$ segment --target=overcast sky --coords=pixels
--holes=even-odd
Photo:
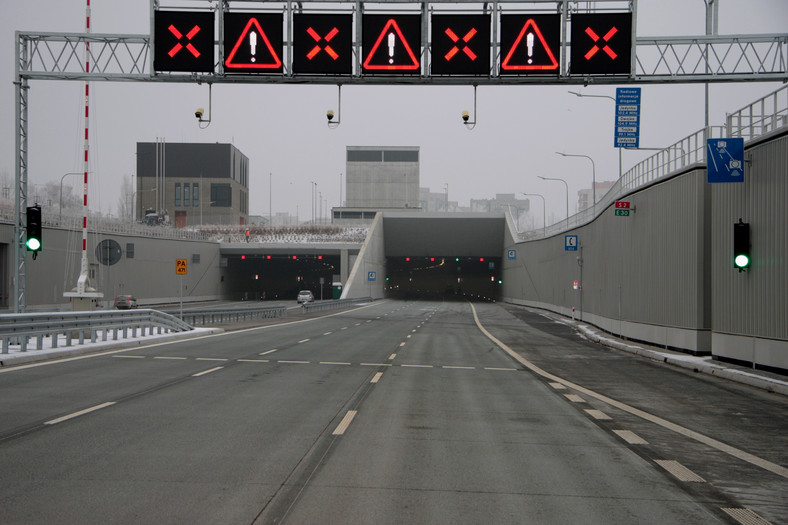
[[[421,146],[421,186],[441,193],[448,183],[449,199],[467,207],[471,198],[492,198],[498,193],[542,193],[547,199],[547,212],[559,220],[564,217],[565,193],[563,183],[538,180],[537,175],[565,178],[569,182],[571,214],[580,189],[590,187],[590,164],[584,159],[558,157],[555,150],[593,156],[598,180],[615,180],[618,174],[618,152],[613,146],[613,102],[606,99],[577,98],[566,91],[581,89],[583,93],[615,96],[615,86],[481,86],[478,91],[477,127],[470,132],[461,124],[460,111],[473,108],[472,86],[343,86],[340,127],[329,131],[324,113],[337,105],[336,86],[270,85],[214,85],[212,123],[207,129],[198,129],[194,109],[208,104],[208,87],[189,84],[95,82],[91,92],[91,171],[90,206],[104,213],[116,213],[122,179],[136,174],[135,143],[163,137],[170,142],[231,142],[250,158],[250,214],[269,215],[269,173],[272,181],[273,213],[288,212],[309,220],[311,213],[311,180],[331,207],[340,204],[340,174],[344,174],[346,145],[393,146]],[[83,82],[32,81],[29,102],[29,180],[31,195],[35,184],[58,183],[64,173],[82,171]],[[4,103],[0,107],[0,178],[4,187],[14,176],[14,31],[84,32],[86,0],[2,0],[0,62]],[[664,147],[704,127],[704,90],[701,84],[643,85],[640,145],[646,147]],[[705,33],[704,0],[638,0],[638,36],[687,36]],[[788,33],[788,0],[720,0],[719,34]],[[92,30],[97,33],[150,34],[149,0],[92,0]],[[711,125],[722,125],[727,114],[780,87],[774,83],[712,84],[710,101]],[[646,156],[646,152],[624,151],[624,171]],[[531,205],[541,224],[540,203]],[[77,176],[65,179],[75,185]]]

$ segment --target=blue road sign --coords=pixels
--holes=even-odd
[[[711,183],[744,182],[744,155],[743,138],[729,138],[725,139],[707,139],[707,182]]]
[[[368,272],[368,281],[376,281],[376,272],[372,271],[370,272]]]
[[[578,247],[578,235],[565,235],[565,251],[577,251]]]
[[[507,258],[510,260],[515,260],[516,258],[517,253],[516,250],[508,250],[507,254]]]
[[[639,147],[639,125],[641,94],[641,88],[616,88],[616,109],[614,143],[614,147],[635,148]]]

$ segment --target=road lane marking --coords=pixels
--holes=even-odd
[[[442,366],[442,368],[447,369],[454,369],[471,370],[475,370],[475,367],[467,366]]]
[[[105,408],[111,406],[115,404],[115,402],[106,402],[80,411],[79,411],[48,421],[43,424],[48,425],[52,425],[60,423],[65,421],[71,419]]]
[[[218,361],[222,362],[227,361],[230,359],[224,358],[196,358],[197,361]]]
[[[515,368],[505,368],[489,367],[485,367],[484,370],[497,371],[517,371],[517,369]]]
[[[111,357],[118,358],[137,359],[145,359],[146,357],[147,356],[129,355],[116,355]]]
[[[321,362],[318,364],[329,365],[341,365],[348,366],[352,364],[349,362]]]
[[[291,364],[309,364],[310,362],[311,361],[295,360],[279,360],[278,363]]]
[[[395,359],[397,355],[396,353],[392,353],[388,358],[389,360],[393,360]]]
[[[332,433],[334,435],[343,435],[358,412],[355,410],[349,410],[336,428]]]
[[[331,331],[324,333],[323,332],[323,336],[327,336],[332,334],[334,332],[329,332]]]
[[[655,460],[656,463],[681,481],[690,482],[706,482],[703,478],[698,475],[677,461],[673,460]]]
[[[343,327],[339,330],[347,330],[348,328],[346,325],[345,327]]]
[[[197,373],[193,374],[192,377],[199,377],[225,368],[220,366]]]
[[[413,364],[402,364],[401,367],[421,368],[431,368],[435,367],[433,365]]]
[[[613,430],[613,432],[630,444],[648,444],[648,442],[633,432],[628,430]]]
[[[743,508],[721,508],[721,510],[743,525],[770,525],[770,522],[769,522],[756,513],[749,509]]]
[[[299,344],[300,344],[310,341],[310,339],[308,338],[306,339],[304,339],[297,342]]]
[[[585,412],[595,419],[600,420],[613,420],[610,416],[603,412],[599,410],[591,409],[586,409]]]
[[[162,356],[155,356],[154,359],[165,360],[185,360],[188,358],[186,357],[182,357]]]
[[[260,353],[259,355],[263,356],[277,351],[279,349],[273,349]]]
[[[260,363],[268,363],[271,361],[267,360],[249,359],[238,359],[238,362]]]
[[[565,397],[569,400],[574,403],[585,403],[585,399],[575,394],[564,394]]]
[[[404,347],[406,344],[406,342],[401,342],[399,346],[402,347]]]
[[[412,334],[408,334],[406,337],[406,339],[410,339],[412,336]]]
[[[559,383],[554,382],[550,382],[549,385],[553,388],[557,390],[565,390],[566,388],[565,386]]]
[[[371,383],[375,384],[379,381],[383,374],[382,372],[377,372],[373,377],[370,382]]]
[[[389,363],[360,363],[360,366],[389,366],[387,367],[393,366]]]
[[[784,467],[700,433],[684,427],[660,417],[630,406],[607,396],[603,395],[559,377],[540,368],[524,358],[490,333],[480,322],[473,303],[469,303],[472,309],[474,319],[481,332],[504,351],[521,364],[538,375],[552,381],[558,382],[572,389],[587,395],[614,407],[636,416],[725,453],[776,474],[784,478],[788,478],[788,468]]]

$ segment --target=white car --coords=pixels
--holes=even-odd
[[[303,303],[312,302],[314,301],[314,297],[313,293],[309,290],[303,290],[298,293],[297,300],[299,304]]]

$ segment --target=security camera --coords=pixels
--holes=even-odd
[[[464,122],[468,122],[470,117],[469,113],[467,110],[463,110],[465,111],[462,111],[462,118]]]
[[[332,110],[328,110],[326,114],[326,116],[329,122],[334,118],[334,111]]]
[[[195,112],[195,117],[200,120],[202,119],[204,112],[204,108],[198,108]]]

